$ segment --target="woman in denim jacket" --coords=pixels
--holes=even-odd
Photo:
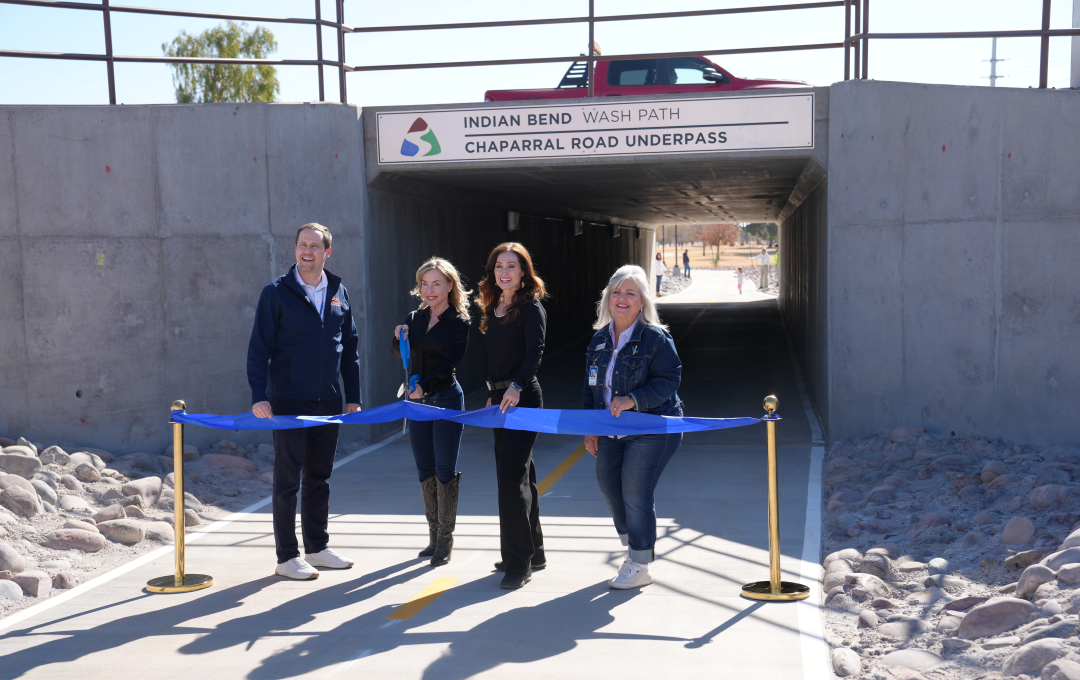
[[[625,409],[660,415],[683,416],[682,404],[677,394],[682,367],[671,336],[659,319],[645,270],[635,265],[624,265],[613,274],[598,305],[597,331],[590,342],[587,354],[583,409],[608,409],[617,418]],[[613,437],[585,436],[585,448],[597,458],[596,472],[598,483],[612,514],[616,530],[628,551],[618,574],[609,583],[611,588],[624,589],[640,587],[652,582],[648,564],[655,559],[656,522],[654,491],[664,468],[682,443],[682,433]]]

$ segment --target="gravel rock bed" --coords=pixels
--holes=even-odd
[[[681,292],[692,285],[692,277],[676,276],[668,274],[664,276],[661,282],[661,296],[669,296]]]
[[[158,456],[139,452],[118,456],[96,448],[72,447],[70,453],[62,448],[0,437],[0,618],[91,579],[152,550],[174,542],[173,469],[172,446]],[[270,495],[274,454],[270,445],[240,447],[228,440],[218,441],[202,454],[193,446],[185,445],[185,525],[190,533]]]
[[[1070,446],[1036,447],[977,437],[938,437],[918,427],[900,427],[890,433],[837,441],[830,446],[825,461],[823,537],[823,617],[834,673],[839,677],[873,680],[987,680],[1012,676],[1024,680],[1080,680],[1080,500],[1074,480],[1080,479],[1080,450]]]

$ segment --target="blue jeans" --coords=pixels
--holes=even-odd
[[[690,266],[687,262],[687,264],[684,264],[684,276],[689,278],[690,274]]]
[[[457,473],[456,467],[464,425],[444,420],[434,421],[414,421],[410,423],[410,440],[420,481],[435,474],[441,483],[448,483]],[[456,380],[451,388],[424,397],[421,402],[425,404],[448,409],[463,410],[464,404],[463,392]]]
[[[660,294],[661,284],[663,277],[662,275],[657,275],[656,278],[656,294],[658,295]]]
[[[628,545],[630,560],[641,563],[655,561],[656,521],[654,492],[660,477],[670,459],[681,445],[682,433],[671,434],[633,435],[622,438],[600,437],[596,465],[597,480],[613,518],[615,526],[623,545]]]

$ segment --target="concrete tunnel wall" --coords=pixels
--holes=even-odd
[[[832,438],[855,436],[904,424],[922,425],[940,434],[980,433],[1038,445],[1080,445],[1080,267],[1080,92],[851,81],[833,85],[831,95],[826,292],[828,357],[812,360],[827,371],[829,384],[815,387],[816,394],[827,394],[827,420]]]
[[[416,265],[434,253],[455,261],[474,287],[489,248],[504,240],[520,240],[528,246],[551,287],[549,348],[556,349],[588,331],[598,291],[616,265],[646,258],[653,242],[624,229],[619,239],[596,227],[575,238],[569,223],[523,219],[521,232],[507,233],[505,210],[476,198],[370,189],[365,181],[360,109],[332,104],[227,104],[105,107],[0,107],[0,412],[0,434],[63,445],[159,453],[171,443],[167,409],[174,398],[185,399],[191,412],[238,413],[251,408],[246,378],[246,349],[259,290],[292,265],[295,230],[311,220],[330,226],[335,238],[328,268],[342,277],[350,292],[361,337],[365,406],[391,401],[401,378],[389,355],[390,330],[416,302],[407,295]],[[187,439],[202,447],[225,436],[242,443],[269,441],[268,433],[235,433],[187,427]],[[484,376],[483,344],[475,333],[461,376],[467,391],[476,388]],[[352,442],[394,429],[350,427],[342,430],[343,441]]]

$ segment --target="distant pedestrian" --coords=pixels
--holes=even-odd
[[[296,265],[264,287],[258,302],[248,349],[247,374],[252,393],[252,411],[257,418],[272,418],[276,415],[333,416],[341,413],[343,396],[345,413],[361,411],[361,394],[358,338],[348,293],[340,278],[323,268],[331,254],[332,236],[327,227],[309,222],[298,229],[294,245]],[[314,427],[273,430],[274,462],[272,498],[272,515],[277,561],[276,574],[292,579],[305,580],[319,578],[317,567],[343,569],[353,566],[353,561],[328,548],[329,479],[333,468],[340,424],[328,424]],[[306,557],[300,557],[295,529],[297,494],[301,490],[301,530]]]
[[[661,297],[661,287],[663,276],[667,274],[669,270],[663,260],[661,252],[657,252],[653,265],[653,275],[655,276],[656,284],[656,295]]]
[[[767,290],[769,286],[769,266],[771,262],[771,259],[767,252],[767,248],[762,247],[759,255],[753,258],[753,259],[759,263],[760,269],[760,277],[759,290]]]
[[[737,284],[740,296],[742,294],[742,290],[745,276],[742,267],[737,267]]]
[[[688,253],[688,249],[684,249],[682,256],[683,265],[684,271],[684,276],[689,278],[690,274],[690,259]]]

